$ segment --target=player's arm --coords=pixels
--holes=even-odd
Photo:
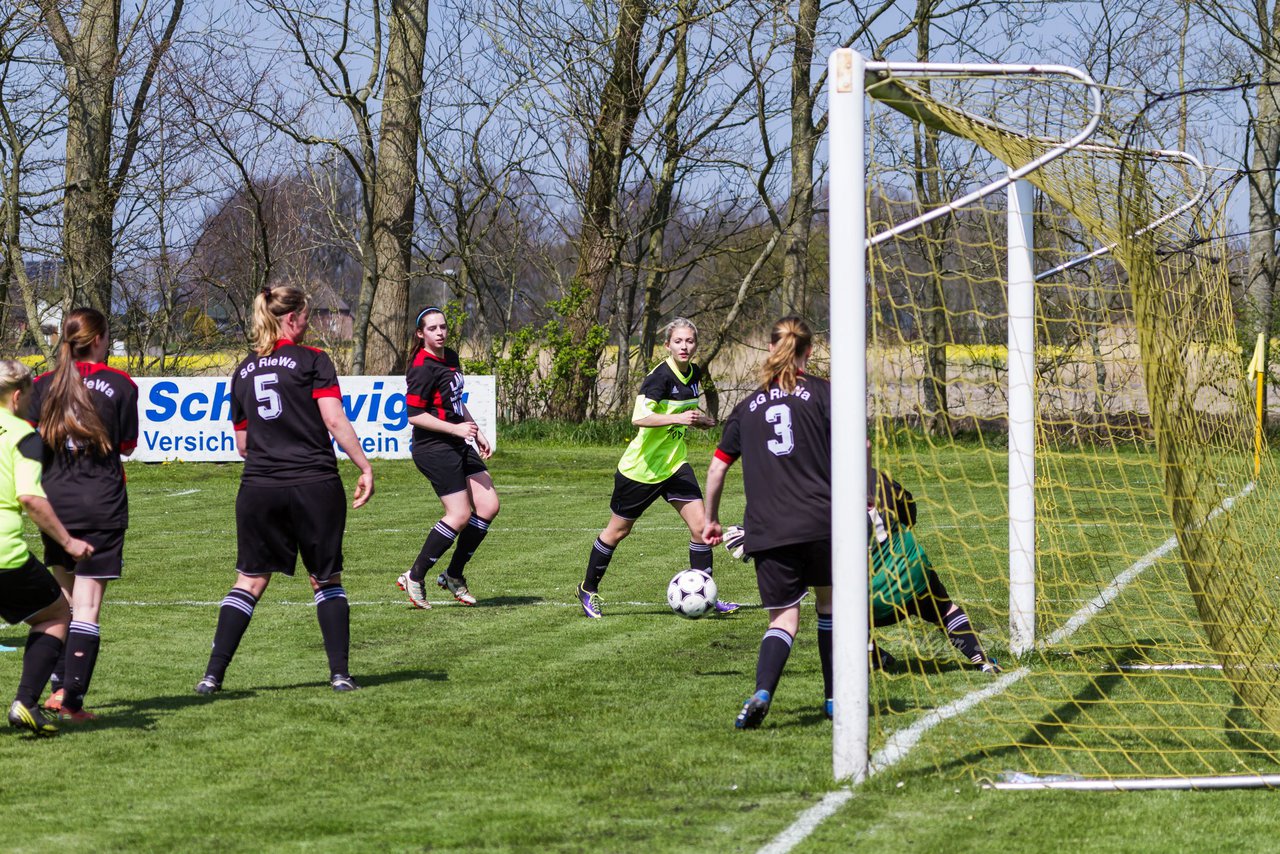
[[[341,398],[334,396],[316,398],[322,419],[329,433],[360,471],[353,499],[353,509],[363,506],[374,494],[374,481],[372,469],[351,424],[344,411]]]
[[[704,500],[705,520],[702,539],[708,544],[713,545],[719,544],[723,538],[723,531],[718,516],[718,510],[726,475],[732,464],[732,458],[723,457],[718,450],[710,463],[707,473]]]
[[[478,451],[482,459],[488,459],[492,454],[492,447],[488,440],[480,430],[477,423],[466,405],[462,403],[462,410],[465,422],[475,425],[476,429],[473,437]]]
[[[21,494],[17,497],[28,515],[41,531],[59,544],[67,554],[77,561],[90,557],[93,553],[93,546],[85,541],[71,536],[60,521],[46,497]]]
[[[93,555],[93,547],[83,540],[72,537],[62,524],[44,493],[41,483],[42,469],[43,443],[38,434],[32,433],[19,440],[13,470],[15,491],[19,502],[32,520],[42,532],[58,543],[74,559],[78,561]]]
[[[459,424],[455,424],[424,411],[414,414],[410,414],[408,418],[409,423],[422,429],[453,436],[466,440],[475,438],[478,433],[478,426],[474,420],[467,420]]]
[[[234,430],[237,452],[242,459],[246,458],[248,450],[247,430],[243,428],[239,428]]]
[[[632,416],[632,424],[637,427],[652,428],[671,426],[700,426],[700,419],[706,419],[695,407],[678,413],[659,413],[655,411],[658,402],[642,394],[637,397]]]

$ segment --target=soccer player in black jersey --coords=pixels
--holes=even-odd
[[[436,576],[436,583],[463,605],[476,605],[464,575],[464,568],[482,542],[500,508],[498,494],[483,460],[491,457],[491,446],[464,404],[464,380],[458,354],[445,346],[448,331],[445,317],[439,308],[429,307],[418,313],[406,377],[406,400],[409,422],[413,425],[412,456],[417,467],[428,480],[444,507],[444,516],[433,526],[411,568],[396,579],[415,608],[430,609],[424,590],[425,577],[449,548],[457,543],[446,571]]]
[[[742,551],[754,558],[762,602],[771,620],[759,650],[755,693],[745,702],[734,724],[741,729],[758,727],[767,713],[799,627],[799,605],[809,586],[814,587],[827,718],[832,716],[831,498],[830,481],[830,384],[804,373],[812,348],[812,335],[805,321],[793,316],[780,319],[773,329],[761,387],[740,403],[729,417],[707,477],[708,520],[705,539],[710,543],[721,542],[724,534],[717,516],[726,470],[741,456],[747,503]],[[892,479],[871,469],[869,476],[868,512],[870,517],[871,596],[875,625],[884,627],[914,614],[941,627],[953,645],[985,672],[1000,673],[995,662],[987,658],[962,608],[953,602],[909,530],[916,516],[912,495]],[[875,665],[886,667],[890,657],[875,650]]]
[[[72,608],[68,640],[53,675],[53,692],[43,706],[74,722],[96,717],[83,707],[99,654],[101,609],[108,582],[122,576],[124,539],[128,523],[128,504],[121,456],[133,453],[138,437],[138,389],[128,374],[106,365],[110,342],[106,317],[94,308],[76,308],[65,316],[55,370],[36,379],[30,411],[45,443],[43,483],[52,506],[74,537],[93,543],[94,553],[89,559],[75,560],[52,538],[43,535],[44,563],[52,570]]]
[[[27,729],[39,736],[56,735],[58,726],[38,708],[38,696],[51,675],[66,638],[70,611],[56,581],[28,549],[22,535],[21,512],[23,508],[44,534],[75,560],[87,559],[93,555],[93,545],[69,534],[56,515],[42,488],[43,444],[31,425],[21,418],[28,412],[32,385],[30,370],[15,360],[0,360],[0,619],[14,625],[24,621],[30,625],[17,694],[7,713],[10,726]]]
[[[231,410],[238,450],[245,461],[236,502],[238,579],[220,606],[212,652],[204,675],[194,688],[199,695],[220,691],[227,668],[273,573],[293,574],[299,553],[310,578],[330,672],[330,684],[336,692],[359,688],[349,672],[349,605],[341,580],[343,565],[342,545],[346,516],[345,497],[330,436],[360,470],[351,507],[361,508],[374,494],[374,475],[344,410],[336,372],[326,352],[300,344],[310,321],[306,295],[296,287],[267,287],[255,297],[253,317],[254,352],[239,364],[231,379]]]
[[[819,651],[830,697],[831,609],[830,385],[825,380],[804,374],[812,349],[812,332],[802,319],[788,315],[773,326],[767,358],[761,370],[761,385],[734,408],[728,419],[707,475],[707,519],[703,539],[712,545],[724,539],[718,513],[726,472],[741,457],[746,498],[745,549],[754,559],[762,604],[769,612],[769,626],[761,643],[756,672],[756,692],[746,701],[734,724],[739,728],[756,728],[766,715],[799,627],[800,603],[813,586],[819,623]]]
[[[692,360],[697,348],[697,328],[690,319],[676,318],[665,327],[665,345],[670,355],[647,375],[640,387],[632,415],[632,423],[640,429],[624,453],[615,472],[610,519],[593,544],[583,582],[577,587],[577,598],[586,618],[602,618],[603,607],[598,588],[619,543],[628,536],[640,515],[660,497],[675,508],[689,528],[689,567],[712,573],[712,547],[703,540],[704,510],[701,488],[687,459],[686,431],[690,426],[705,430],[715,425],[714,419],[699,410],[699,398],[708,376]],[[737,604],[718,600],[715,605],[716,613],[729,613],[739,609]]]

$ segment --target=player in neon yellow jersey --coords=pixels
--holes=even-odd
[[[71,536],[56,516],[41,484],[43,443],[30,424],[21,417],[32,392],[31,371],[15,360],[0,360],[0,618],[11,624],[26,622],[31,627],[24,654],[18,692],[7,713],[10,726],[27,729],[40,736],[57,734],[57,725],[38,708],[38,697],[52,673],[67,636],[70,609],[52,575],[29,550],[22,536],[21,510],[25,510],[41,531],[77,560],[91,557],[93,549],[89,543]]]
[[[692,360],[697,348],[697,328],[691,320],[680,317],[665,326],[665,346],[670,356],[648,374],[641,386],[632,415],[632,423],[640,428],[619,462],[610,508],[611,518],[593,545],[584,580],[577,589],[577,597],[586,617],[600,618],[603,610],[598,587],[619,542],[630,534],[636,520],[659,497],[671,504],[690,528],[689,567],[712,572],[712,548],[703,541],[704,508],[701,489],[687,458],[685,435],[689,427],[706,429],[715,425],[714,419],[699,410],[699,399],[709,378]],[[726,614],[739,608],[735,603],[717,602],[715,611]]]

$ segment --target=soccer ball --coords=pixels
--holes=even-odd
[[[667,601],[674,612],[683,617],[691,619],[700,618],[714,608],[718,595],[717,586],[712,576],[704,571],[695,569],[686,569],[676,574],[670,581],[667,591]]]

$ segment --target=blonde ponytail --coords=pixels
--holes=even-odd
[[[281,330],[279,318],[291,313],[305,310],[308,306],[308,298],[301,289],[291,286],[263,287],[263,289],[254,297],[252,322],[253,344],[255,352],[259,355],[268,355],[274,350],[276,341],[280,338]]]
[[[773,326],[770,340],[772,348],[761,368],[762,387],[767,388],[776,382],[778,387],[789,393],[794,390],[797,382],[798,369],[796,365],[797,358],[805,356],[810,352],[812,345],[812,332],[803,319],[793,314],[779,319]]]

